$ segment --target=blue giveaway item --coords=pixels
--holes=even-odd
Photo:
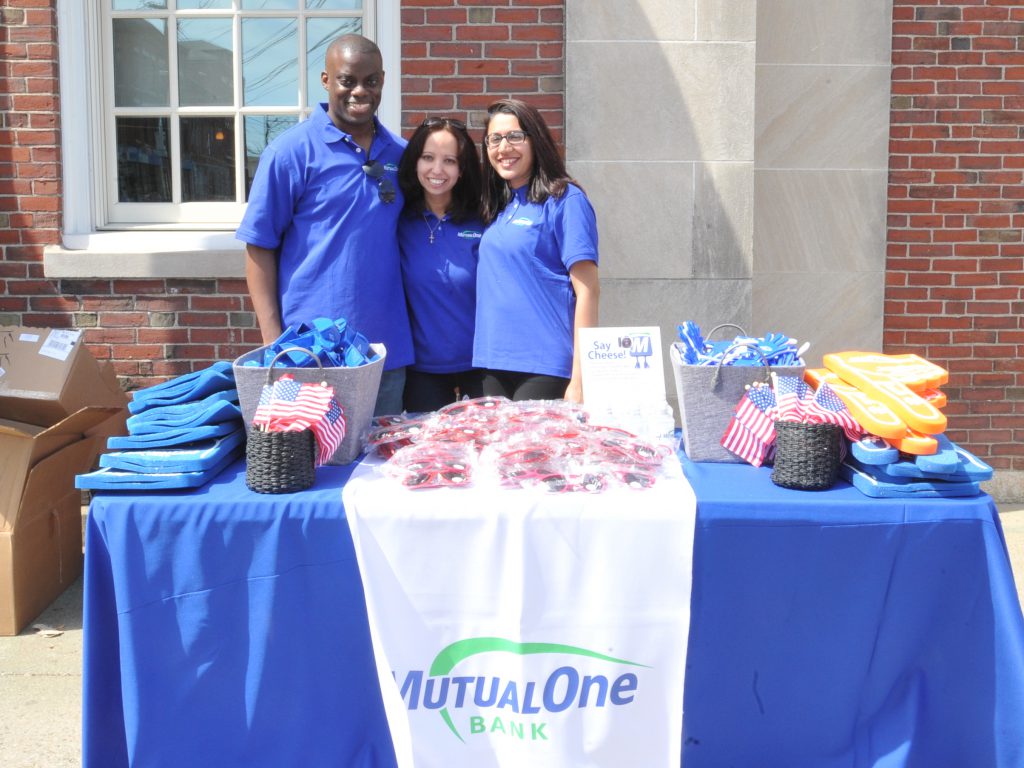
[[[898,449],[891,446],[878,436],[872,435],[866,435],[859,440],[851,443],[851,453],[860,463],[868,465],[884,465],[891,464],[899,460],[900,456]]]
[[[889,476],[898,477],[923,478],[951,481],[963,481],[980,482],[990,480],[994,473],[993,468],[960,446],[954,443],[950,443],[953,452],[957,458],[957,465],[949,472],[930,472],[923,470],[918,457],[902,460],[888,465],[883,468]]]
[[[317,364],[307,352],[311,352],[324,367],[358,367],[379,358],[371,351],[369,341],[364,335],[352,329],[344,318],[333,320],[318,317],[311,325],[303,323],[296,326],[290,326],[272,343],[264,348],[262,363],[257,360],[246,361],[245,365],[249,367],[268,367],[272,366],[298,368],[313,367]]]
[[[227,435],[174,447],[132,450],[103,453],[99,459],[99,467],[141,473],[176,473],[206,471],[220,464],[226,455],[236,455],[239,451],[235,450],[244,444],[246,438],[244,429],[239,425],[235,431]]]
[[[975,496],[982,493],[978,482],[956,482],[937,480],[926,480],[882,478],[870,474],[871,467],[866,466],[856,467],[856,461],[848,457],[840,464],[839,471],[840,476],[867,496],[879,498],[914,498]]]
[[[186,472],[161,472],[157,473],[128,471],[108,468],[103,468],[90,473],[76,476],[75,487],[80,489],[97,490],[157,490],[195,488],[206,484],[220,473],[224,468],[233,463],[242,450],[237,447],[223,456],[217,463],[205,470]]]
[[[126,423],[130,434],[145,434],[171,428],[197,426],[241,418],[237,388],[215,393],[201,400],[185,403],[148,409],[127,419]]]
[[[938,444],[936,453],[929,455],[920,455],[915,457],[915,463],[922,473],[929,475],[955,472],[960,465],[960,459],[952,442],[943,434],[932,435]]]
[[[230,420],[219,423],[190,427],[173,428],[146,434],[122,436],[112,436],[107,438],[107,448],[115,450],[134,449],[149,449],[161,447],[174,446],[205,440],[230,434],[239,427],[239,422],[235,420]]]
[[[134,392],[128,406],[130,413],[135,414],[150,408],[179,404],[202,399],[215,392],[236,388],[231,362],[219,361],[205,369],[180,376],[163,383]]]

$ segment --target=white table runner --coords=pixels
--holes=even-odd
[[[647,491],[620,489],[597,494],[470,488],[411,491],[381,476],[379,460],[369,459],[356,469],[342,496],[363,579],[375,653],[389,722],[402,768],[542,768],[680,765],[683,689],[689,618],[695,503],[693,492],[673,459],[666,462],[668,475]]]

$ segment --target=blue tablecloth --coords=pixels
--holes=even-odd
[[[804,493],[775,488],[767,471],[741,465],[683,464],[699,499],[682,749],[686,768],[730,766],[844,768],[1023,766],[1024,757],[1024,628],[998,518],[989,498],[914,501],[869,499],[842,482],[828,492]],[[198,491],[96,495],[90,509],[86,540],[83,754],[86,768],[133,766],[391,767],[395,764],[375,674],[362,588],[339,492],[351,468],[321,467],[315,488],[297,495],[275,496],[250,493],[240,463]]]

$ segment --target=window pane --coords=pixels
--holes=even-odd
[[[150,10],[167,9],[167,4],[166,0],[112,0],[112,10]]]
[[[118,183],[118,198],[120,202],[170,202],[172,196],[171,173],[169,154],[168,118],[121,117],[116,119]]]
[[[242,64],[244,104],[248,106],[296,106],[299,102],[297,21],[293,18],[252,18],[243,20],[242,29],[243,60]]]
[[[218,19],[199,19],[179,20],[177,33],[178,57],[179,104],[183,106],[207,106],[212,105],[231,106],[233,102],[232,67],[232,27],[230,18]]]
[[[324,63],[327,48],[331,41],[343,34],[362,33],[362,22],[360,18],[334,19],[315,18],[307,20],[307,106],[313,106],[326,99],[320,75],[324,70]]]
[[[120,18],[113,20],[114,64],[114,98],[116,107],[168,106],[169,102],[169,74],[166,24],[165,20]]]
[[[231,0],[177,0],[176,7],[179,10],[205,9],[224,10],[231,9]]]
[[[263,116],[248,116],[244,117],[245,165],[245,196],[247,201],[252,182],[260,157],[265,148],[281,133],[298,122],[297,117],[293,116],[267,115]]]
[[[306,8],[310,10],[357,10],[362,8],[362,4],[361,0],[306,0]]]
[[[298,10],[298,0],[243,0],[241,8],[245,10]]]
[[[226,201],[231,202],[235,200],[234,175],[234,118],[226,117],[207,117],[181,118],[180,125],[181,144],[182,202],[206,201]]]

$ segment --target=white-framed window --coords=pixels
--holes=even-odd
[[[261,151],[280,131],[307,116],[311,107],[326,98],[319,78],[327,44],[337,35],[355,31],[376,40],[383,51],[387,76],[380,117],[391,128],[400,125],[400,35],[399,0],[58,0],[58,44],[61,79],[61,113],[65,248],[126,252],[236,248],[233,238]]]

